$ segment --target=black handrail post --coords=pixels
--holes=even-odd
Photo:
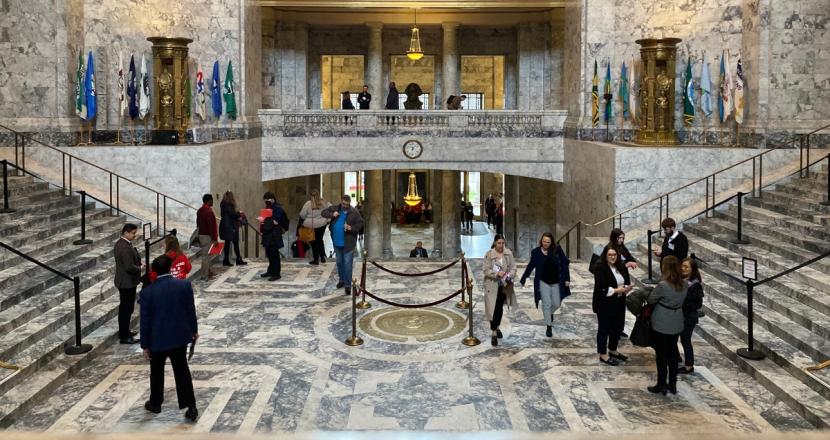
[[[80,294],[80,280],[78,276],[76,276],[72,279],[74,287],[74,297],[75,339],[75,345],[66,345],[64,352],[68,355],[76,355],[89,352],[93,347],[89,344],[82,344],[81,317]]]
[[[582,225],[581,221],[577,223],[577,234],[576,247],[577,259],[581,259],[581,225]]]
[[[244,250],[244,254],[245,258],[249,258],[249,254],[248,250],[249,246],[248,241],[249,238],[248,233],[248,226],[244,225],[243,230]]]
[[[762,352],[754,350],[754,339],[753,328],[754,324],[753,301],[754,283],[751,279],[746,281],[747,299],[747,339],[748,347],[739,349],[735,352],[742,357],[751,360],[761,360],[765,358],[765,356]]]
[[[745,193],[739,191],[736,196],[738,200],[737,211],[737,235],[735,240],[732,240],[732,243],[737,244],[749,244],[749,241],[744,238],[742,232],[742,199]]]
[[[828,163],[827,168],[827,197],[825,201],[821,202],[821,205],[828,206],[830,206],[830,154],[828,154],[826,158]],[[4,172],[4,177],[5,175],[5,170]]]
[[[148,276],[148,281],[149,279],[149,275],[151,264],[150,266],[150,261],[151,245],[150,240],[146,240],[144,241],[145,253],[145,265],[146,273]]]
[[[82,245],[93,244],[92,240],[86,238],[86,233],[85,229],[86,225],[86,191],[79,191],[81,198],[81,223],[80,227],[81,231],[81,238],[73,242],[74,245]]]
[[[653,264],[652,238],[652,235],[660,231],[654,231],[649,229],[647,232],[647,268],[648,278],[645,280],[643,280],[643,284],[652,285],[656,284],[656,281],[653,280],[652,272]]]
[[[8,181],[8,160],[2,160],[3,172],[3,177],[2,175],[3,183],[3,207],[0,211],[0,213],[12,213],[17,210],[9,208],[9,201],[10,191]]]

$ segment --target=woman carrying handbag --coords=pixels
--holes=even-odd
[[[310,193],[310,199],[303,206],[300,212],[300,216],[303,220],[298,235],[298,240],[310,243],[313,257],[309,264],[316,265],[322,262],[325,263],[325,250],[323,240],[324,233],[329,220],[321,216],[322,210],[332,205],[321,198],[318,190],[314,189]]]

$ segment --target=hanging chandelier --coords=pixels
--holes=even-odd
[[[414,24],[411,30],[411,35],[410,46],[407,52],[407,58],[414,60],[418,60],[422,58],[424,54],[421,48],[420,40],[419,35],[419,30],[417,26],[417,8],[414,11]]]
[[[416,176],[414,172],[410,171],[409,178],[408,188],[406,196],[404,197],[404,201],[407,205],[412,206],[416,206],[421,203],[422,199],[418,194],[418,192],[416,180]]]

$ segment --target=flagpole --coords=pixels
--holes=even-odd
[[[85,120],[81,119],[80,128],[80,132],[78,138],[78,142],[75,146],[82,146],[87,144],[84,141],[84,137],[85,129],[84,124]]]
[[[89,123],[88,145],[93,145],[92,137],[92,133],[94,128],[94,120],[90,120]]]
[[[123,145],[123,143],[121,140],[121,132],[123,124],[123,113],[120,112],[119,117],[119,122],[117,130],[117,138],[115,142],[115,145]]]
[[[136,145],[136,135],[134,129],[134,122],[133,118],[130,118],[128,122],[128,131],[130,134],[130,140],[133,145]]]

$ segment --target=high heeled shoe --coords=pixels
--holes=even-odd
[[[652,393],[658,394],[662,393],[663,397],[667,395],[667,389],[665,386],[661,385],[656,385],[654,386],[649,386],[648,385],[647,390]]]
[[[498,338],[496,335],[492,335],[491,338],[491,345],[494,346],[498,346]]]
[[[496,331],[496,335],[499,339],[503,338],[503,335],[501,331],[497,329]]]

